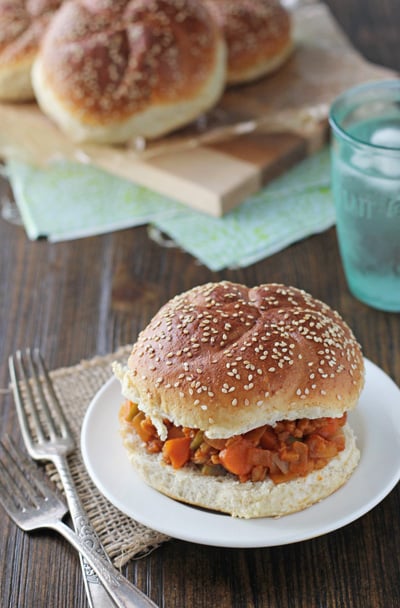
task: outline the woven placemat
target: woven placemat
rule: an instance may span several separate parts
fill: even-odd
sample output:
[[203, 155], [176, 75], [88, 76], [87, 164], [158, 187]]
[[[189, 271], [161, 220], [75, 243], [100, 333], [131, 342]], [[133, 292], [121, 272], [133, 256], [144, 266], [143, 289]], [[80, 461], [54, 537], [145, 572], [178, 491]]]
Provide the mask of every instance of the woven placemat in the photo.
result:
[[[72, 475], [77, 487], [78, 493], [84, 507], [104, 547], [115, 566], [119, 568], [131, 559], [144, 556], [169, 538], [165, 535], [144, 526], [123, 514], [106, 499], [95, 486], [89, 477], [82, 459], [80, 449], [76, 449], [69, 459]], [[112, 361], [125, 361], [132, 347], [126, 346], [114, 353], [103, 357], [96, 357], [90, 360], [83, 361], [74, 366], [51, 371], [50, 375], [53, 381], [55, 390], [60, 400], [63, 410], [67, 416], [76, 441], [76, 445], [80, 447], [80, 435], [83, 418], [90, 403], [97, 392], [112, 375], [111, 366]], [[46, 470], [54, 482], [59, 483], [59, 478], [53, 466], [49, 465]]]

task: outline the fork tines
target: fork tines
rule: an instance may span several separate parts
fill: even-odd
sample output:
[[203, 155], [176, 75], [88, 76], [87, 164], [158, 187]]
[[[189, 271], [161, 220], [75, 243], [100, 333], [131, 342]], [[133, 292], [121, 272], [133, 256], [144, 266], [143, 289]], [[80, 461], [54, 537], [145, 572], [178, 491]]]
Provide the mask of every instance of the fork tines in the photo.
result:
[[[41, 472], [35, 465], [24, 456], [14, 442], [9, 438], [0, 440], [0, 501], [11, 517], [14, 518], [18, 515], [19, 520], [30, 509], [38, 509], [41, 504], [51, 498], [54, 502], [56, 496], [45, 481]], [[63, 503], [59, 500], [60, 507]]]
[[28, 447], [32, 440], [32, 435], [39, 443], [59, 437], [68, 438], [70, 434], [68, 423], [62, 410], [51, 380], [40, 353], [38, 349], [32, 349], [27, 348], [25, 352], [19, 351], [9, 357], [9, 369], [17, 411], [24, 439]]

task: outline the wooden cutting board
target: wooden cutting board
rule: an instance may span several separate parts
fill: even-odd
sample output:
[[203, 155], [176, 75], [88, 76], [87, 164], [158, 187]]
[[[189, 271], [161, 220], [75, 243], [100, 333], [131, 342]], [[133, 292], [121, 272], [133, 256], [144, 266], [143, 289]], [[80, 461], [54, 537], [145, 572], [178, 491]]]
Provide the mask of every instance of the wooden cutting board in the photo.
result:
[[330, 103], [341, 91], [360, 82], [396, 77], [392, 71], [368, 63], [353, 49], [324, 4], [310, 4], [302, 7], [293, 14], [295, 47], [292, 57], [277, 73], [254, 83], [227, 89], [218, 106], [194, 125], [151, 144], [141, 153], [135, 149], [106, 146], [76, 146], [63, 135], [39, 110], [35, 104], [0, 105], [0, 153], [3, 157], [20, 156], [31, 162], [44, 163], [55, 158], [66, 158], [94, 164], [108, 171], [150, 188], [213, 216], [220, 216], [235, 207], [274, 177], [319, 148], [327, 138], [328, 130], [327, 115]]

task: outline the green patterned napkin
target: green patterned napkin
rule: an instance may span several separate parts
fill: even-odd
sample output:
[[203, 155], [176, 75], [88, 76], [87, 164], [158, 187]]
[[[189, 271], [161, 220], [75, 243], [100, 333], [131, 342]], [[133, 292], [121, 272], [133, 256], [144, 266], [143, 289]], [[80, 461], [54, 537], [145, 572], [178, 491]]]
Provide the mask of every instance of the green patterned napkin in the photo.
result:
[[239, 267], [246, 266], [278, 251], [296, 241], [334, 225], [335, 218], [330, 189], [329, 149], [325, 149], [300, 163], [222, 218], [213, 218], [150, 190], [109, 174], [92, 166], [61, 161], [44, 170], [11, 159], [8, 163], [7, 168], [14, 195], [28, 236], [32, 239], [47, 237], [52, 242], [83, 237], [149, 223], [155, 230], [168, 235], [173, 241], [212, 270], [216, 271], [226, 267]]

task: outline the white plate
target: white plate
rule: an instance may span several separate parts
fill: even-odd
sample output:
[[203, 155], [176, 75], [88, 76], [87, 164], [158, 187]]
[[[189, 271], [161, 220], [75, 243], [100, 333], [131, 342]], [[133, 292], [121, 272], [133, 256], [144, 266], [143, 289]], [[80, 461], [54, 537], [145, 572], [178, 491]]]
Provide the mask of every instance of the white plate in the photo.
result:
[[262, 547], [287, 544], [312, 538], [332, 531], [352, 522], [376, 506], [393, 488], [400, 478], [400, 390], [384, 372], [366, 359], [366, 384], [357, 409], [349, 415], [349, 421], [357, 436], [361, 454], [360, 464], [348, 482], [331, 496], [307, 509], [281, 518], [266, 518], [245, 520], [201, 510], [175, 501], [147, 486], [135, 472], [123, 447], [118, 428], [118, 413], [121, 403], [120, 383], [112, 377], [96, 395], [89, 407], [83, 423], [81, 442], [83, 458], [89, 474], [100, 491], [120, 510], [140, 523], [173, 537], [201, 544], [229, 547]]

